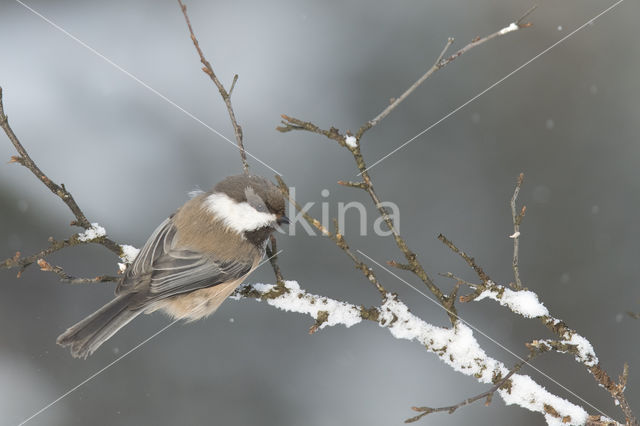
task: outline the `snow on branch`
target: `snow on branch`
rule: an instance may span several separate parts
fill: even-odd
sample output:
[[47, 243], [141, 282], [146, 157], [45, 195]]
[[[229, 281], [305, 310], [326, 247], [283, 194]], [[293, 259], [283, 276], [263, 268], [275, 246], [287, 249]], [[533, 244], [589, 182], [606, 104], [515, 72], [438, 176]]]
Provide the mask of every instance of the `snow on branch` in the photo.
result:
[[[238, 300], [249, 297], [264, 300], [270, 305], [287, 312], [294, 312], [308, 315], [317, 322], [312, 328], [312, 332], [329, 326], [342, 325], [350, 327], [365, 320], [374, 321], [381, 327], [387, 329], [393, 337], [417, 342], [455, 370], [465, 375], [474, 377], [481, 383], [489, 384], [498, 382], [509, 373], [509, 369], [501, 362], [487, 355], [473, 335], [472, 329], [460, 322], [451, 328], [438, 327], [428, 323], [411, 313], [406, 305], [395, 295], [388, 293], [385, 301], [381, 306], [374, 308], [367, 308], [309, 293], [302, 289], [297, 281], [285, 281], [285, 292], [278, 292], [278, 285], [268, 284], [242, 285], [231, 298]], [[586, 423], [588, 415], [583, 408], [549, 392], [527, 375], [514, 374], [496, 391], [508, 406], [513, 404], [544, 415], [548, 425], [581, 425]]]
[[474, 299], [477, 301], [487, 298], [494, 300], [517, 314], [527, 318], [539, 318], [549, 328], [553, 330], [560, 337], [561, 341], [553, 341], [548, 339], [538, 340], [531, 344], [539, 349], [548, 350], [554, 349], [560, 352], [565, 352], [574, 354], [577, 361], [588, 367], [592, 367], [598, 365], [598, 359], [592, 345], [587, 339], [565, 325], [563, 321], [550, 315], [548, 310], [539, 300], [537, 294], [532, 291], [523, 289], [515, 291], [489, 281], [485, 285], [485, 289]]
[[541, 339], [526, 343], [528, 348], [542, 352], [551, 351], [574, 354], [575, 360], [585, 366], [599, 385], [608, 391], [615, 402], [623, 412], [628, 425], [638, 425], [637, 421], [626, 398], [625, 392], [628, 373], [628, 366], [624, 364], [623, 373], [617, 382], [601, 367], [592, 344], [575, 330], [569, 327], [561, 320], [551, 315], [546, 307], [540, 302], [537, 294], [523, 286], [519, 270], [519, 240], [521, 236], [520, 227], [526, 211], [526, 206], [523, 206], [519, 213], [516, 204], [519, 192], [525, 176], [521, 173], [518, 178], [514, 192], [510, 202], [514, 232], [510, 237], [514, 240], [513, 260], [512, 264], [515, 282], [510, 284], [512, 289], [494, 283], [482, 268], [476, 264], [475, 260], [442, 235], [437, 238], [464, 260], [475, 272], [483, 284], [473, 284], [458, 278], [450, 272], [444, 276], [458, 280], [458, 285], [466, 284], [475, 290], [472, 294], [459, 297], [462, 302], [476, 301], [488, 298], [496, 301], [513, 312], [524, 317], [539, 319], [558, 339]]
[[90, 227], [83, 232], [79, 233], [77, 237], [79, 241], [83, 242], [87, 242], [92, 241], [107, 235], [105, 228], [94, 222]]

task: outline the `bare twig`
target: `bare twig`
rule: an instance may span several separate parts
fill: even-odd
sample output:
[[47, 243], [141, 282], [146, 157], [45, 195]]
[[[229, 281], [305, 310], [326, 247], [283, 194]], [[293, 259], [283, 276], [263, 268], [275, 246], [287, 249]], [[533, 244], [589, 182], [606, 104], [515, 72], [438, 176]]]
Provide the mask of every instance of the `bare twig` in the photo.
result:
[[337, 183], [343, 186], [351, 187], [356, 188], [362, 189], [366, 189], [366, 185], [364, 182], [360, 182], [346, 181], [339, 180]]
[[590, 368], [589, 370], [595, 378], [597, 382], [609, 392], [616, 405], [618, 405], [625, 416], [627, 426], [637, 426], [639, 425], [638, 421], [633, 412], [628, 401], [626, 400], [625, 391], [628, 378], [629, 370], [628, 364], [625, 363], [623, 367], [623, 372], [619, 379], [618, 383], [611, 379], [605, 371], [601, 368], [599, 364]]
[[348, 148], [343, 135], [334, 127], [332, 127], [328, 130], [324, 130], [312, 123], [303, 121], [285, 114], [281, 114], [282, 121], [281, 122], [282, 126], [279, 126], [275, 129], [283, 133], [295, 130], [302, 130], [322, 135], [337, 142], [342, 146]]
[[464, 259], [467, 264], [475, 271], [484, 284], [487, 284], [491, 279], [484, 271], [475, 261], [475, 259], [459, 249], [457, 247], [453, 242], [449, 240], [442, 234], [437, 237], [441, 242], [449, 247], [453, 252], [457, 254]]
[[356, 134], [356, 139], [360, 139], [366, 131], [375, 126], [396, 108], [401, 103], [409, 96], [427, 79], [434, 73], [446, 65], [442, 60], [442, 59], [449, 47], [453, 44], [454, 39], [449, 37], [441, 53], [428, 71], [424, 74], [403, 93], [399, 97], [394, 99], [387, 107], [374, 118], [361, 127]]
[[190, 33], [191, 39], [200, 58], [201, 63], [204, 65], [202, 69], [211, 79], [216, 86], [227, 108], [228, 114], [234, 129], [235, 138], [239, 149], [243, 168], [245, 174], [249, 174], [249, 165], [247, 161], [245, 149], [243, 143], [243, 134], [241, 126], [237, 122], [231, 101], [231, 94], [239, 77], [235, 74], [233, 82], [228, 92], [218, 78], [209, 62], [205, 57], [199, 45], [199, 43], [194, 33], [187, 11], [186, 5], [180, 0], [177, 0], [180, 6]]
[[80, 240], [77, 233], [64, 240], [56, 240], [51, 237], [49, 239], [49, 247], [46, 248], [32, 255], [26, 257], [22, 257], [21, 253], [17, 252], [14, 256], [5, 260], [0, 263], [0, 268], [6, 269], [19, 268], [18, 277], [20, 277], [22, 273], [27, 267], [41, 259], [53, 253], [68, 247], [95, 242], [99, 244], [102, 237], [96, 240]]
[[365, 162], [360, 150], [360, 140], [364, 133], [377, 124], [394, 109], [436, 71], [444, 67], [469, 50], [491, 39], [531, 25], [522, 23], [524, 18], [533, 11], [533, 8], [511, 25], [488, 36], [476, 39], [450, 57], [443, 59], [445, 54], [454, 39], [449, 39], [433, 66], [407, 90], [373, 119], [361, 126], [355, 136], [355, 143], [348, 144], [346, 136], [340, 133], [338, 129], [332, 127], [327, 131], [310, 122], [302, 120], [282, 114], [282, 125], [276, 128], [283, 133], [295, 130], [302, 130], [319, 134], [336, 141], [339, 145], [349, 149], [353, 156], [362, 177], [362, 182], [350, 182], [338, 181], [343, 185], [365, 190], [371, 198], [381, 217], [391, 232], [398, 247], [405, 256], [409, 270], [419, 277], [449, 313], [451, 322], [455, 324], [456, 320], [454, 300], [446, 296], [433, 282], [417, 259], [417, 255], [410, 249], [395, 227], [392, 219], [384, 208], [375, 190]]
[[266, 250], [266, 254], [269, 260], [275, 275], [278, 286], [284, 287], [284, 279], [279, 266], [277, 263], [277, 255], [278, 251], [275, 237], [272, 235], [270, 235], [270, 245], [267, 245]]
[[233, 78], [233, 80], [231, 86], [229, 90], [229, 96], [230, 98], [237, 82], [239, 77], [238, 74], [235, 74]]
[[524, 19], [536, 9], [538, 5], [535, 5], [526, 12], [519, 18], [508, 26], [489, 35], [484, 37], [477, 37], [468, 44], [447, 58], [443, 59], [446, 52], [454, 41], [453, 37], [448, 39], [441, 53], [431, 68], [397, 98], [396, 98], [381, 112], [374, 118], [363, 125], [356, 133], [356, 139], [359, 141], [365, 132], [375, 126], [382, 120], [410, 95], [426, 80], [430, 77], [437, 71], [443, 68], [470, 50], [490, 40], [520, 29], [530, 27], [532, 23], [523, 23]]
[[[66, 188], [64, 184], [59, 185], [54, 182], [37, 166], [19, 140], [9, 125], [8, 118], [4, 111], [2, 86], [0, 89], [0, 125], [20, 155], [12, 157], [10, 162], [19, 163], [31, 171], [46, 187], [63, 201], [69, 208], [76, 218], [71, 224], [88, 230], [92, 225], [80, 208], [71, 194]], [[121, 248], [117, 243], [106, 237], [102, 237], [99, 241], [95, 241], [119, 256], [122, 255]]]
[[392, 260], [387, 262], [387, 264], [390, 266], [398, 269], [411, 271], [412, 269], [411, 265], [403, 263], [397, 262]]
[[[454, 39], [449, 39], [433, 66], [399, 97], [395, 100], [373, 119], [362, 125], [353, 137], [348, 131], [344, 135], [337, 128], [332, 127], [328, 130], [323, 129], [311, 122], [302, 120], [282, 114], [282, 125], [276, 128], [282, 133], [296, 130], [302, 130], [319, 134], [336, 141], [339, 145], [348, 149], [353, 156], [363, 182], [348, 182], [340, 181], [339, 184], [365, 190], [369, 195], [383, 220], [392, 234], [396, 244], [407, 260], [408, 269], [420, 278], [447, 311], [452, 324], [456, 324], [457, 318], [455, 307], [455, 300], [444, 294], [434, 283], [417, 259], [417, 255], [410, 249], [395, 227], [392, 219], [385, 209], [375, 190], [364, 159], [360, 150], [360, 140], [366, 131], [372, 128], [391, 112], [419, 86], [436, 71], [447, 65], [471, 49], [492, 39], [531, 25], [522, 21], [536, 8], [533, 7], [520, 18], [508, 26], [485, 37], [475, 39], [466, 46], [447, 58], [443, 60], [445, 54]], [[354, 137], [355, 141], [351, 140], [347, 143], [349, 139]]]
[[60, 277], [60, 281], [72, 284], [100, 283], [103, 282], [114, 282], [119, 280], [119, 277], [111, 276], [99, 276], [92, 278], [80, 278], [74, 277], [66, 273], [62, 267], [49, 264], [45, 259], [39, 258], [37, 263], [41, 270], [55, 273]]
[[470, 288], [475, 289], [481, 287], [481, 284], [478, 284], [470, 282], [464, 279], [457, 276], [450, 272], [446, 272], [448, 273], [439, 273], [438, 275], [451, 279], [456, 281], [457, 284], [469, 286]]
[[384, 207], [374, 188], [373, 182], [368, 172], [365, 160], [361, 153], [359, 144], [347, 144], [345, 135], [341, 134], [339, 130], [333, 127], [328, 130], [322, 129], [310, 122], [306, 122], [283, 114], [283, 125], [276, 129], [282, 132], [287, 132], [295, 130], [303, 130], [322, 135], [333, 140], [350, 151], [358, 168], [361, 172], [362, 182], [350, 182], [338, 181], [343, 185], [361, 189], [368, 193], [380, 216], [391, 232], [397, 246], [404, 255], [411, 272], [418, 276], [445, 308], [453, 325], [458, 320], [455, 308], [455, 301], [449, 298], [436, 286], [417, 259], [417, 255], [411, 250], [394, 225], [393, 220]]
[[516, 289], [523, 289], [519, 271], [519, 247], [520, 225], [526, 211], [526, 206], [523, 206], [519, 214], [516, 210], [516, 203], [524, 178], [524, 174], [520, 172], [513, 195], [510, 201], [510, 205], [512, 214], [512, 219], [514, 231], [511, 237], [514, 244], [512, 265], [514, 274], [515, 283], [514, 285]]
[[[217, 88], [226, 106], [234, 131], [236, 142], [239, 150], [244, 173], [249, 174], [249, 166], [243, 142], [243, 133], [242, 128], [237, 121], [231, 100], [232, 94], [238, 80], [238, 74], [234, 75], [231, 85], [228, 91], [227, 91], [216, 75], [210, 63], [205, 57], [195, 34], [188, 15], [186, 5], [180, 0], [178, 1], [182, 12], [189, 30], [191, 39], [203, 65], [202, 69], [211, 79]], [[284, 279], [281, 270], [277, 263], [277, 257], [276, 240], [272, 235], [270, 238], [270, 246], [267, 246], [266, 252], [275, 275], [280, 291], [284, 291]]]
[[453, 414], [457, 409], [482, 399], [486, 399], [485, 405], [487, 406], [491, 403], [493, 395], [503, 386], [507, 387], [510, 379], [515, 373], [521, 369], [523, 365], [527, 363], [534, 357], [537, 352], [532, 351], [526, 359], [516, 364], [504, 378], [498, 380], [496, 384], [488, 390], [472, 397], [466, 399], [454, 405], [439, 407], [435, 408], [429, 407], [412, 407], [412, 410], [422, 413], [414, 417], [405, 420], [405, 423], [411, 423], [419, 420], [429, 414], [437, 412], [446, 412], [449, 414]]
[[340, 232], [338, 228], [337, 220], [334, 219], [334, 225], [335, 229], [333, 233], [323, 226], [322, 223], [303, 210], [299, 204], [290, 195], [288, 187], [280, 176], [276, 176], [280, 189], [299, 212], [300, 211], [307, 222], [317, 229], [325, 236], [331, 239], [353, 262], [356, 268], [364, 274], [368, 281], [372, 283], [380, 293], [382, 298], [386, 299], [388, 293], [379, 281], [371, 268], [354, 254], [349, 247], [344, 237]]

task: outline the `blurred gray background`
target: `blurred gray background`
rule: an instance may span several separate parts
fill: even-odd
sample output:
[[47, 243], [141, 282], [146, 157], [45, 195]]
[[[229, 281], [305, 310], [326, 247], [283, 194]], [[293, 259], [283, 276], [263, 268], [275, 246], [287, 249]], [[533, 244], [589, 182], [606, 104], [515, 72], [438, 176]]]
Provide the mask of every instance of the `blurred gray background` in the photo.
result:
[[[640, 410], [640, 323], [623, 314], [628, 310], [640, 311], [638, 256], [640, 245], [639, 192], [640, 50], [637, 40], [638, 1], [628, 0], [371, 170], [380, 195], [401, 207], [401, 230], [432, 276], [448, 271], [473, 279], [467, 267], [435, 239], [441, 231], [474, 256], [495, 280], [506, 284], [512, 279], [509, 198], [519, 171], [527, 173], [521, 200], [528, 208], [522, 231], [521, 265], [524, 284], [537, 292], [550, 310], [592, 341], [604, 367], [616, 377], [627, 360], [632, 366], [627, 398]], [[410, 405], [448, 405], [487, 389], [473, 379], [456, 373], [415, 343], [397, 340], [373, 324], [330, 328], [309, 337], [310, 319], [249, 300], [226, 302], [211, 319], [174, 326], [31, 421], [30, 425], [204, 425], [394, 425], [411, 416]], [[186, 3], [203, 49], [227, 88], [235, 72], [241, 77], [232, 96], [248, 150], [283, 174], [301, 202], [316, 201], [312, 214], [321, 215], [320, 202], [328, 200], [333, 214], [339, 201], [367, 200], [364, 193], [335, 184], [355, 177], [356, 169], [348, 152], [316, 135], [275, 132], [282, 112], [323, 125], [355, 130], [419, 77], [439, 53], [447, 37], [456, 37], [455, 47], [505, 26], [533, 4], [523, 0], [369, 1], [240, 0], [211, 2], [191, 0]], [[154, 228], [198, 187], [205, 189], [241, 168], [235, 148], [12, 0], [3, 0], [0, 9], [0, 83], [11, 125], [40, 167], [55, 181], [65, 183], [90, 219], [104, 225], [113, 239], [140, 247]], [[138, 318], [87, 360], [76, 360], [54, 343], [57, 335], [111, 298], [114, 284], [68, 285], [32, 267], [18, 280], [14, 271], [0, 271], [0, 425], [20, 422], [168, 323], [161, 313]], [[91, 2], [30, 0], [29, 5], [228, 137], [234, 136], [218, 92], [202, 72], [177, 3], [151, 0]], [[588, 0], [543, 1], [530, 19], [535, 26], [493, 41], [470, 52], [433, 77], [363, 140], [363, 154], [371, 164], [613, 3]], [[65, 238], [72, 233], [70, 211], [24, 168], [5, 163], [15, 151], [3, 134], [0, 140], [1, 257], [32, 253], [45, 246], [48, 237]], [[282, 271], [309, 291], [358, 304], [377, 304], [377, 294], [330, 241], [298, 232], [295, 237], [279, 236]], [[522, 342], [549, 335], [539, 323], [515, 317], [489, 300], [459, 307], [462, 316], [518, 353], [527, 354]], [[542, 424], [543, 418], [495, 398], [490, 408], [479, 402], [452, 415], [430, 415], [421, 425]], [[534, 364], [607, 413], [621, 419], [616, 407], [585, 370], [566, 355], [547, 354]], [[116, 259], [101, 246], [89, 246], [58, 253], [50, 259], [78, 277], [115, 273]], [[387, 288], [398, 293], [419, 316], [445, 326], [447, 317], [436, 306], [385, 272], [378, 272]], [[401, 258], [390, 239], [358, 236], [354, 219], [346, 227], [350, 244], [380, 261]], [[512, 366], [516, 360], [483, 337], [477, 336], [487, 352]], [[524, 369], [548, 389], [574, 402], [578, 400], [530, 369]], [[251, 276], [250, 282], [274, 282], [271, 270], [265, 266]], [[252, 172], [272, 177], [271, 171], [252, 160]], [[452, 283], [437, 279], [444, 289]]]

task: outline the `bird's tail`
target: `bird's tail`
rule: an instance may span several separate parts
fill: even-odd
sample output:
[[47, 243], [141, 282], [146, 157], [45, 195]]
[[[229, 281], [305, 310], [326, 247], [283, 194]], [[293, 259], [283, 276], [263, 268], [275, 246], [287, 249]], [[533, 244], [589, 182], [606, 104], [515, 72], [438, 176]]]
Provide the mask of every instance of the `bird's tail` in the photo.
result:
[[70, 346], [72, 356], [78, 358], [85, 358], [93, 353], [97, 348], [143, 311], [140, 309], [132, 310], [129, 308], [133, 294], [130, 293], [121, 295], [81, 321], [71, 327], [65, 332], [57, 338], [57, 343], [62, 346]]

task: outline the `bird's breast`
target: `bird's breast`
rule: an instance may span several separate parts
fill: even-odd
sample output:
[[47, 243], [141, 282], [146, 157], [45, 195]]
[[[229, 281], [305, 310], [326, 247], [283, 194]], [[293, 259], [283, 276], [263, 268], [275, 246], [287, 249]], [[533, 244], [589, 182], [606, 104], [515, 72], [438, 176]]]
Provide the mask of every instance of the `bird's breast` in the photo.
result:
[[185, 294], [176, 295], [159, 301], [153, 305], [149, 312], [160, 309], [175, 319], [184, 319], [188, 321], [194, 321], [205, 317], [215, 312], [225, 299], [229, 297], [242, 282], [248, 274], [236, 280], [193, 291]]

